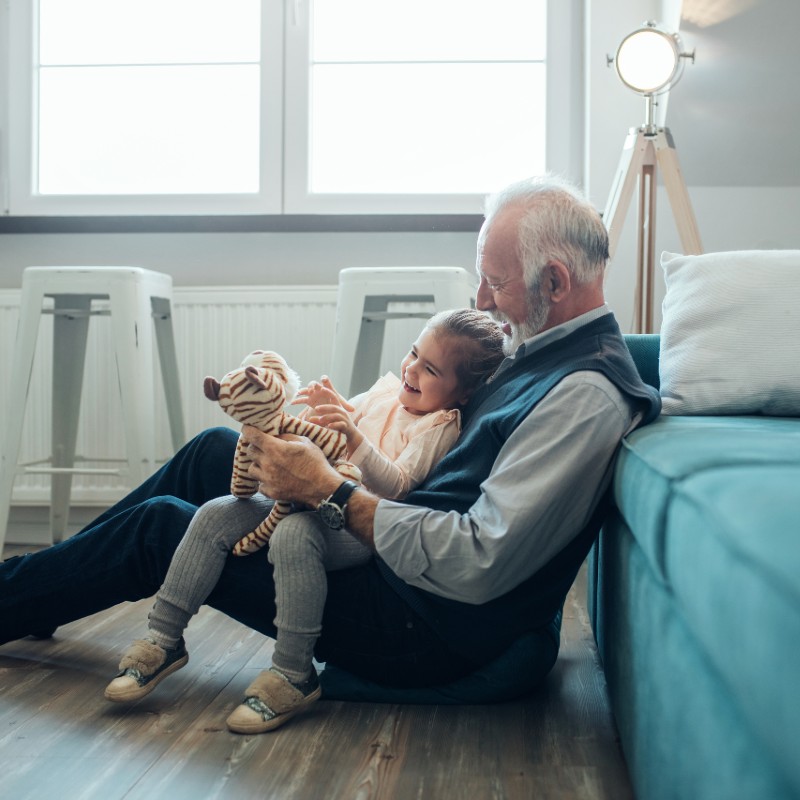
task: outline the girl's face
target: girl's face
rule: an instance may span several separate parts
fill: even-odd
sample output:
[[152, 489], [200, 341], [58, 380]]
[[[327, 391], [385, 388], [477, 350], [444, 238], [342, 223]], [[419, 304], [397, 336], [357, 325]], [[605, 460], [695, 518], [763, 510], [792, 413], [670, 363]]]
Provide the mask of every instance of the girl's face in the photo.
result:
[[459, 350], [457, 337], [447, 336], [436, 336], [432, 330], [424, 329], [401, 364], [401, 377], [402, 385], [398, 395], [400, 402], [409, 412], [420, 415], [443, 409], [455, 408], [465, 403], [469, 395], [460, 387], [454, 366], [462, 356]]

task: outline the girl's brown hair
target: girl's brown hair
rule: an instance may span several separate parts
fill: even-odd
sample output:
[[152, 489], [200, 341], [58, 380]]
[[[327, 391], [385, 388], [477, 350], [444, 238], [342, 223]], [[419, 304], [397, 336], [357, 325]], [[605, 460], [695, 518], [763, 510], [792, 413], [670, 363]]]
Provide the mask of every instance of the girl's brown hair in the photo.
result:
[[431, 317], [425, 327], [437, 336], [445, 336], [458, 339], [460, 345], [456, 362], [454, 366], [461, 388], [471, 393], [491, 376], [504, 358], [504, 348], [505, 337], [499, 325], [484, 313], [475, 309], [467, 308], [439, 312]]

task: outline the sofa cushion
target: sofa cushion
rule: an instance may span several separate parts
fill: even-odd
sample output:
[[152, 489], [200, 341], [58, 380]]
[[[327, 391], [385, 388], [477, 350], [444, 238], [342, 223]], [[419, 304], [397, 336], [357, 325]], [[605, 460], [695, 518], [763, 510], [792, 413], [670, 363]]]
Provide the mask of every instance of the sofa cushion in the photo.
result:
[[800, 362], [796, 356], [797, 309], [800, 304], [800, 250], [717, 252], [698, 256], [661, 255], [667, 289], [663, 305], [660, 370], [664, 414], [741, 414], [800, 415]]
[[[800, 570], [800, 465], [748, 463], [733, 458], [731, 464], [701, 471], [676, 484], [667, 517], [664, 539], [664, 572], [683, 617], [741, 707], [744, 716], [796, 784], [800, 786], [800, 762], [797, 758], [797, 733], [800, 729], [800, 692], [795, 688], [800, 672]], [[793, 446], [787, 441], [781, 450]]]
[[[800, 419], [753, 417], [662, 417], [651, 424], [631, 434], [623, 443], [616, 465], [614, 486], [615, 502], [621, 514], [631, 528], [657, 576], [666, 583], [664, 556], [668, 511], [677, 489], [687, 479], [710, 470], [775, 465], [800, 466]], [[738, 487], [746, 495], [747, 485]]]

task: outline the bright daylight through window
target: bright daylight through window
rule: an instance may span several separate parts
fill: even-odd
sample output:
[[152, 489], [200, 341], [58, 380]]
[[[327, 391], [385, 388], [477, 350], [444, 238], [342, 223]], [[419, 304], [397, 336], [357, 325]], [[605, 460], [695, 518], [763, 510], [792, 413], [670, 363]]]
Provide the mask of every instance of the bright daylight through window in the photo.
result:
[[358, 0], [315, 0], [313, 22], [311, 132], [311, 192], [481, 193], [519, 176], [521, 163], [533, 171], [544, 168], [545, 35], [543, 3], [495, 0], [491, 4], [458, 0], [409, 0], [387, 3]]
[[38, 114], [38, 191], [44, 194], [143, 194], [256, 192], [259, 174], [259, 10], [257, 2], [230, 2], [223, 15], [217, 12], [218, 3], [193, 0], [138, 0], [132, 2], [40, 0]]
[[546, 72], [548, 0], [225, 0], [9, 0], [9, 209], [11, 214], [54, 214], [478, 212], [480, 196], [515, 178], [546, 170], [546, 99], [551, 77]]

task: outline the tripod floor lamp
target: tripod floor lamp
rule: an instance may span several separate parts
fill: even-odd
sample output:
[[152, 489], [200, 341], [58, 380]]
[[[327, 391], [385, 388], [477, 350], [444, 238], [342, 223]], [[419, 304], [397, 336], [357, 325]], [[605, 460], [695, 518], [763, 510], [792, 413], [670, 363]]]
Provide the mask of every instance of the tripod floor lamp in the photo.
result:
[[682, 53], [679, 37], [660, 30], [650, 21], [623, 39], [614, 58], [608, 58], [609, 65], [614, 63], [618, 74], [625, 85], [644, 96], [646, 104], [645, 124], [637, 128], [631, 128], [625, 141], [603, 216], [609, 234], [610, 256], [614, 255], [633, 194], [638, 184], [639, 194], [637, 252], [637, 267], [634, 304], [633, 333], [653, 332], [653, 284], [655, 272], [655, 223], [657, 170], [660, 169], [685, 254], [701, 254], [702, 246], [697, 224], [680, 167], [673, 139], [667, 128], [657, 126], [655, 122], [655, 97], [667, 91], [681, 76], [684, 58], [694, 59], [694, 53]]

